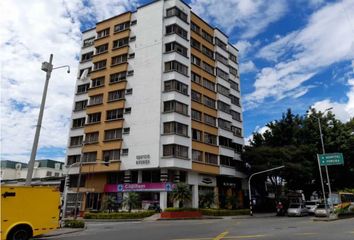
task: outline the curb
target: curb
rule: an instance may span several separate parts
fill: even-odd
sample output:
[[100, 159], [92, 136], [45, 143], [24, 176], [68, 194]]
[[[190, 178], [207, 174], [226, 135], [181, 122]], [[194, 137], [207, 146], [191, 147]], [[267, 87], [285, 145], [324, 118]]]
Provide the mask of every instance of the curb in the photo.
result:
[[144, 220], [144, 218], [141, 218], [137, 219], [84, 219], [85, 224], [86, 223], [101, 222], [139, 222]]
[[[79, 232], [86, 230], [86, 225], [84, 228], [76, 229], [74, 230], [61, 233], [52, 233], [52, 234], [50, 233], [37, 236], [39, 238], [47, 238], [57, 236], [68, 234]], [[67, 228], [59, 228], [62, 229], [69, 229]]]
[[224, 219], [221, 217], [204, 217], [200, 218], [159, 218], [155, 220], [160, 221], [167, 221], [182, 220], [203, 220], [218, 219]]

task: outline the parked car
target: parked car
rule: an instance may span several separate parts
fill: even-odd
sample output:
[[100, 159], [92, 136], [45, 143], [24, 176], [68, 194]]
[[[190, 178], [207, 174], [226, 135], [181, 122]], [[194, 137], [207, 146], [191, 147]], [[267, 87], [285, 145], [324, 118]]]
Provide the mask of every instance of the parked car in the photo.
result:
[[[325, 204], [319, 204], [315, 211], [315, 216], [318, 217], [325, 217], [327, 216], [327, 212], [326, 209]], [[331, 207], [327, 205], [327, 209], [330, 213], [334, 212], [329, 208]]]
[[316, 209], [318, 205], [318, 202], [316, 201], [307, 201], [306, 200], [305, 205], [308, 210], [309, 214], [314, 214]]
[[303, 203], [291, 203], [289, 206], [287, 213], [288, 213], [288, 216], [304, 216], [309, 214], [308, 210]]

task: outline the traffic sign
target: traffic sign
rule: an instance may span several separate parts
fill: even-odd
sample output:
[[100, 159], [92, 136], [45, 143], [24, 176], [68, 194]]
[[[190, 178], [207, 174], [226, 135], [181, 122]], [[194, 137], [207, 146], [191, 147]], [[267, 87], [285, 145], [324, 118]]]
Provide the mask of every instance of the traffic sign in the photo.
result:
[[330, 153], [328, 154], [321, 154], [319, 155], [320, 163], [321, 166], [336, 165], [342, 165], [344, 164], [344, 160], [343, 155], [342, 153]]

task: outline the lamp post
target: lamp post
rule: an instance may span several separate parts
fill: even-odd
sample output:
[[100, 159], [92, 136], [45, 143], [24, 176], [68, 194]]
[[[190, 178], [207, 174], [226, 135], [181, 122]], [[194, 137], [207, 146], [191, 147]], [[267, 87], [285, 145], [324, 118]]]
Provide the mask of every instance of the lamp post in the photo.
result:
[[252, 202], [251, 191], [251, 180], [253, 176], [258, 175], [263, 173], [272, 171], [286, 167], [283, 165], [278, 167], [277, 167], [262, 171], [251, 174], [248, 180], [249, 196], [249, 202], [250, 212], [250, 216], [253, 216]]
[[53, 54], [50, 54], [50, 57], [49, 62], [43, 62], [42, 65], [41, 70], [42, 70], [47, 73], [46, 74], [46, 78], [42, 97], [39, 114], [36, 127], [36, 130], [32, 147], [30, 159], [28, 164], [28, 168], [25, 185], [29, 185], [31, 184], [34, 166], [37, 151], [40, 133], [42, 123], [43, 115], [45, 104], [48, 87], [48, 86], [52, 71], [55, 69], [64, 68], [64, 67], [68, 68], [67, 72], [70, 73], [70, 67], [67, 65], [62, 66], [53, 68], [53, 63], [52, 65], [53, 58]]

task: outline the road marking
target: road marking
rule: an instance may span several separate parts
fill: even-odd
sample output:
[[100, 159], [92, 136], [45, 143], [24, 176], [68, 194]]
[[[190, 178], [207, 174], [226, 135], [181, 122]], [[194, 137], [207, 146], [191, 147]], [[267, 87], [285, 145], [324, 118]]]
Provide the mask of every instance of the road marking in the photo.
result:
[[259, 238], [267, 236], [265, 235], [242, 235], [238, 236], [229, 236], [222, 238], [225, 239], [244, 239]]
[[226, 231], [220, 234], [214, 238], [212, 239], [215, 240], [220, 240], [224, 238], [224, 237], [230, 232]]
[[295, 233], [295, 235], [302, 236], [315, 235], [319, 233], [313, 233], [309, 232], [307, 233]]

